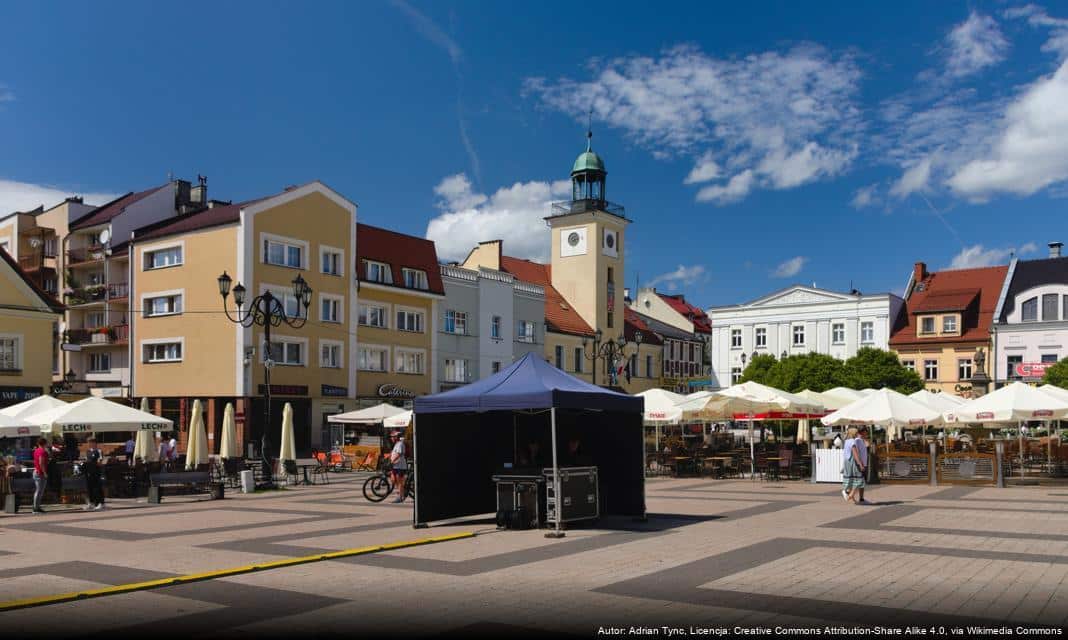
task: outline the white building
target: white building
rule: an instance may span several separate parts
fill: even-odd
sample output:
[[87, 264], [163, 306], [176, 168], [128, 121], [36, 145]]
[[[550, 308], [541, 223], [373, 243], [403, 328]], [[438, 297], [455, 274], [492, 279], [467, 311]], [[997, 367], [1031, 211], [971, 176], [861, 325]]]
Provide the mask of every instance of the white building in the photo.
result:
[[773, 293], [741, 305], [709, 308], [707, 312], [712, 324], [712, 375], [714, 387], [726, 387], [738, 381], [747, 362], [755, 355], [768, 354], [777, 357], [815, 352], [830, 355], [843, 360], [853, 356], [862, 346], [887, 349], [889, 337], [903, 307], [903, 299], [892, 294], [863, 295], [858, 292], [844, 293], [797, 285]]
[[1041, 380], [1047, 367], [1068, 356], [1068, 257], [1061, 257], [1061, 243], [1050, 243], [1050, 258], [1022, 261], [1014, 258], [1010, 265], [994, 317], [993, 334], [995, 358], [987, 367], [988, 373], [998, 386], [1017, 380], [1036, 382]]

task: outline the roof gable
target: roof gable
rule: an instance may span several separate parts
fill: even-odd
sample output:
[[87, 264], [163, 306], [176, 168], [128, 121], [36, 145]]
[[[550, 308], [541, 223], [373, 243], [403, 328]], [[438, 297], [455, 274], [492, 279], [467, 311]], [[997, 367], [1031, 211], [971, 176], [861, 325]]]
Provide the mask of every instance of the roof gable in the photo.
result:
[[[890, 345], [909, 345], [972, 342], [987, 342], [990, 338], [990, 328], [1008, 267], [1002, 266], [939, 271], [930, 273], [922, 280], [914, 283], [905, 302], [906, 313], [901, 324], [892, 334], [889, 341]], [[946, 337], [917, 337], [918, 314], [944, 312], [957, 311], [962, 313], [960, 334]]]
[[429, 293], [444, 295], [444, 289], [434, 243], [429, 240], [364, 224], [357, 223], [357, 252], [355, 266], [360, 281], [374, 283], [366, 279], [366, 271], [360, 263], [365, 260], [375, 261], [388, 265], [392, 273], [392, 285], [383, 285], [409, 291], [418, 291], [404, 287], [403, 268], [425, 271]]
[[768, 307], [785, 306], [801, 304], [814, 304], [857, 300], [859, 296], [851, 294], [845, 294], [827, 290], [799, 285], [795, 285], [775, 292], [742, 305], [752, 307]]
[[545, 294], [545, 319], [547, 330], [558, 333], [588, 336], [593, 336], [594, 332], [588, 323], [583, 319], [569, 302], [553, 287], [551, 279], [551, 266], [508, 256], [501, 256], [501, 270], [511, 274], [521, 281], [539, 285], [543, 287]]
[[33, 309], [41, 311], [50, 311], [54, 313], [63, 313], [64, 305], [35, 284], [13, 258], [4, 250], [0, 249], [0, 269], [9, 270], [7, 277], [15, 281], [15, 290], [23, 295], [27, 303], [27, 310]]
[[118, 216], [128, 207], [170, 185], [169, 183], [139, 192], [130, 192], [110, 202], [95, 208], [76, 220], [70, 223], [69, 230], [74, 230], [86, 228], [106, 223]]
[[1054, 284], [1068, 284], [1068, 256], [1063, 257], [1018, 261], [1011, 275], [1011, 281], [1008, 285], [1007, 292], [999, 318], [999, 322], [1005, 322], [1015, 308], [1015, 298], [1022, 293], [1039, 286]]

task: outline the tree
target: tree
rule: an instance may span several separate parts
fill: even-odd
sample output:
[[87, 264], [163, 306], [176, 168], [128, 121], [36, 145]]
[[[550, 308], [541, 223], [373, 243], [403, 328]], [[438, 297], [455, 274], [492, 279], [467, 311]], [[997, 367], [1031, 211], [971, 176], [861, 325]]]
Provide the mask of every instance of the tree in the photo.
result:
[[856, 389], [872, 388], [877, 389], [887, 387], [906, 394], [920, 390], [924, 387], [923, 382], [915, 371], [902, 365], [896, 355], [888, 351], [866, 347], [859, 350], [855, 356], [847, 360], [844, 365], [844, 385]]
[[1049, 384], [1063, 388], [1068, 389], [1068, 357], [1059, 361], [1051, 367], [1047, 368], [1043, 380], [1043, 384]]
[[762, 384], [767, 384], [767, 377], [769, 370], [777, 364], [777, 360], [774, 356], [766, 354], [758, 354], [753, 358], [745, 369], [740, 380], [742, 382], [752, 381]]
[[829, 355], [816, 353], [809, 353], [801, 355], [791, 356], [777, 362], [768, 372], [766, 384], [775, 388], [794, 393], [806, 389], [814, 391], [823, 391], [844, 383], [844, 370], [842, 361]]

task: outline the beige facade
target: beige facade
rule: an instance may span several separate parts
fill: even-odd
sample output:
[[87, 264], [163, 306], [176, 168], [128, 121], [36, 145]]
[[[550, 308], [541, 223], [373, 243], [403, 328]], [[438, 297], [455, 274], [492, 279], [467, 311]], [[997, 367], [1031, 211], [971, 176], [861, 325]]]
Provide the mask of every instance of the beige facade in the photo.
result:
[[0, 407], [7, 406], [50, 391], [52, 380], [52, 365], [55, 346], [54, 329], [61, 317], [58, 311], [58, 303], [47, 301], [31, 286], [17, 268], [14, 258], [0, 255]]
[[[437, 301], [439, 296], [363, 282], [360, 290], [359, 305], [385, 310], [385, 327], [361, 324], [357, 358], [358, 370], [357, 395], [362, 405], [368, 406], [389, 401], [408, 400], [415, 396], [432, 393], [434, 389], [434, 339], [437, 328]], [[421, 317], [421, 330], [403, 330], [398, 327], [397, 312], [415, 313]], [[415, 371], [402, 371], [417, 361], [421, 360]]]
[[[894, 347], [895, 351], [904, 365], [915, 370], [923, 381], [927, 389], [959, 395], [968, 396], [971, 389], [970, 379], [974, 371], [973, 361], [977, 345], [975, 343], [955, 344], [943, 342], [935, 345], [916, 347]], [[990, 353], [990, 343], [979, 344], [986, 353]]]

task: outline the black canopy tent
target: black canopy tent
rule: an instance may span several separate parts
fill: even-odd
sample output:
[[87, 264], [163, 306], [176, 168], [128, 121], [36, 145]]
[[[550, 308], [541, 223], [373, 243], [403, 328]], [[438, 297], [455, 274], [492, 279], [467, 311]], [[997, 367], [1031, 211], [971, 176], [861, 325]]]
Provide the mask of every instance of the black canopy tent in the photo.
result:
[[414, 405], [415, 506], [413, 523], [418, 527], [430, 522], [495, 512], [497, 495], [491, 477], [504, 463], [514, 463], [521, 435], [547, 440], [546, 468], [553, 467], [556, 483], [568, 439], [578, 437], [591, 466], [597, 465], [605, 514], [645, 517], [644, 467], [643, 398], [610, 391], [570, 376], [530, 353], [506, 369], [493, 376], [448, 392], [416, 398]]

